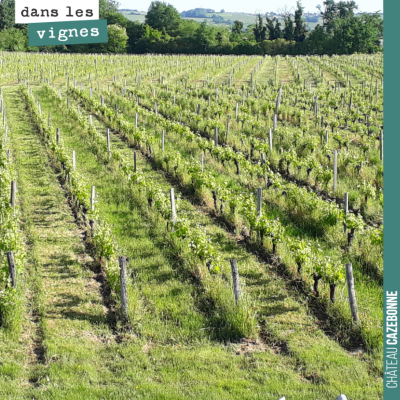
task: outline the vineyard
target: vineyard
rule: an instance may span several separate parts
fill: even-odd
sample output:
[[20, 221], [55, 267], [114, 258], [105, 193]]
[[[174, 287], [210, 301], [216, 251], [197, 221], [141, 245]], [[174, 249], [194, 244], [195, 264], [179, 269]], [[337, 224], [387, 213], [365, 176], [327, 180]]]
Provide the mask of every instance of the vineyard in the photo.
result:
[[342, 392], [351, 400], [382, 399], [383, 366], [383, 55], [286, 57], [230, 56], [130, 56], [0, 53], [0, 399], [260, 399], [333, 400]]

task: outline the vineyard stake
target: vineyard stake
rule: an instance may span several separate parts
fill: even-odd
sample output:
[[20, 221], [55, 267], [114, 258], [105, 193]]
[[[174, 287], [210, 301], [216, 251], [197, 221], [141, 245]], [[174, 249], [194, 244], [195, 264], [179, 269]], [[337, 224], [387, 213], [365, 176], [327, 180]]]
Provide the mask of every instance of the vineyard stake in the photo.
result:
[[215, 127], [214, 138], [214, 145], [217, 146], [218, 146], [218, 127]]
[[60, 137], [60, 132], [59, 128], [56, 128], [56, 145], [59, 145]]
[[233, 286], [235, 298], [236, 303], [238, 303], [241, 296], [241, 291], [239, 277], [237, 262], [237, 260], [230, 260], [232, 274]]
[[77, 151], [73, 150], [72, 155], [72, 164], [73, 170], [76, 170], [76, 152]]
[[353, 270], [352, 265], [351, 263], [347, 263], [346, 266], [346, 275], [348, 291], [349, 301], [352, 317], [355, 323], [359, 324], [358, 308], [357, 308], [355, 291], [354, 282]]
[[262, 190], [263, 189], [259, 188], [257, 190], [257, 214], [259, 218], [261, 216], [262, 208]]
[[7, 254], [7, 259], [8, 263], [9, 273], [11, 280], [11, 284], [13, 288], [17, 288], [16, 265], [15, 267], [14, 255], [12, 251], [8, 251]]
[[12, 181], [11, 182], [11, 189], [10, 200], [10, 204], [14, 211], [14, 215], [15, 214], [16, 200], [16, 181], [14, 180]]
[[236, 122], [238, 119], [238, 107], [239, 107], [238, 103], [236, 103], [235, 112], [235, 116]]
[[380, 159], [382, 162], [383, 158], [383, 130], [381, 130], [380, 133]]
[[94, 211], [95, 209], [95, 186], [92, 186], [91, 191], [91, 210]]
[[172, 224], [175, 225], [176, 223], [177, 217], [176, 212], [175, 199], [174, 190], [172, 187], [170, 190], [170, 198], [171, 212]]
[[110, 130], [108, 127], [107, 132], [107, 149], [109, 157], [110, 159], [111, 155], [111, 149], [110, 134]]
[[271, 154], [272, 152], [272, 131], [273, 130], [269, 129], [268, 137], [269, 141], [269, 146]]
[[127, 261], [127, 257], [121, 256], [119, 256], [120, 279], [120, 287], [121, 305], [122, 315], [126, 323], [129, 319], [128, 310], [128, 305], [127, 284], [127, 267], [126, 269]]
[[202, 171], [203, 171], [204, 165], [204, 153], [201, 153], [200, 163]]
[[226, 137], [226, 143], [228, 139], [229, 130], [230, 116], [231, 115], [228, 115], [227, 118]]
[[161, 143], [162, 152], [164, 152], [165, 138], [165, 132], [166, 131], [162, 130], [162, 134]]
[[337, 187], [337, 150], [334, 150], [334, 163], [333, 170], [334, 168], [333, 175], [333, 192], [335, 192]]
[[[344, 214], [347, 215], [348, 213], [348, 194], [346, 191], [344, 198]], [[345, 222], [344, 223], [344, 233], [348, 232], [347, 231], [347, 226]]]
[[134, 171], [136, 174], [137, 170], [137, 155], [135, 150], [134, 152]]

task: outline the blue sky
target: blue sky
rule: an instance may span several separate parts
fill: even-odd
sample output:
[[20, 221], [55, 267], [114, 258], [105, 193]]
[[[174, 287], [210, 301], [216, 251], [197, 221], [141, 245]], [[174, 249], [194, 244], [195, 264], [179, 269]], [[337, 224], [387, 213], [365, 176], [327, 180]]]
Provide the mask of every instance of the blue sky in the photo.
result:
[[[171, 4], [181, 12], [193, 8], [210, 8], [219, 11], [223, 9], [228, 12], [243, 12], [250, 13], [259, 12], [264, 13], [268, 11], [276, 11], [286, 5], [288, 9], [296, 6], [296, 0], [287, 0], [279, 2], [269, 2], [257, 0], [177, 0], [165, 0], [166, 2]], [[372, 12], [377, 11], [383, 11], [383, 0], [355, 0], [359, 7], [360, 11]], [[146, 12], [152, 0], [147, 0], [138, 2], [130, 0], [119, 0], [121, 4], [120, 8], [135, 9]], [[302, 4], [306, 12], [316, 12], [316, 7], [318, 4], [322, 4], [322, 0], [302, 0]]]

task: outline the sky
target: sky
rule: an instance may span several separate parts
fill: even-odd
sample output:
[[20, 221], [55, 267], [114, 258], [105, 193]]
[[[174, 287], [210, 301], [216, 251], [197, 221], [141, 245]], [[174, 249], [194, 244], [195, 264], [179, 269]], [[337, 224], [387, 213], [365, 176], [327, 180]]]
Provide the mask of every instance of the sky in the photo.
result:
[[[239, 12], [252, 13], [259, 12], [264, 13], [268, 11], [275, 12], [286, 5], [288, 9], [296, 7], [296, 0], [285, 0], [268, 4], [265, 0], [215, 0], [163, 0], [171, 4], [180, 12], [195, 8], [210, 8], [216, 11], [223, 9], [227, 12]], [[383, 10], [383, 0], [355, 0], [359, 7], [359, 11], [372, 12]], [[119, 0], [120, 4], [120, 8], [135, 9], [146, 12], [152, 0], [147, 0], [138, 2], [130, 0]], [[317, 12], [316, 6], [323, 3], [323, 0], [302, 0], [301, 2], [306, 12]]]

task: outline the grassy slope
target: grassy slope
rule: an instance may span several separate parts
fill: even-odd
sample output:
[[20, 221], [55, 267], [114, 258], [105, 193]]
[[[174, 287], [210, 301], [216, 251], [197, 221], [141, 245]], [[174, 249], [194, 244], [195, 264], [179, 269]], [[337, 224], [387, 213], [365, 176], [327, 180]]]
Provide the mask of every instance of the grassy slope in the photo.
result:
[[[304, 308], [290, 300], [282, 282], [273, 278], [267, 278], [268, 293], [263, 294], [265, 289], [259, 286], [260, 282], [264, 282], [263, 275], [251, 276], [250, 272], [245, 279], [248, 289], [259, 296], [267, 296], [269, 304], [264, 306], [263, 313], [269, 315], [268, 322], [289, 344], [292, 354], [299, 364], [298, 368], [305, 369], [301, 375], [310, 377], [314, 373], [318, 375], [322, 371], [322, 380], [325, 384], [315, 388], [315, 394], [328, 393], [336, 387], [344, 388], [347, 384], [335, 382], [338, 375], [335, 367], [350, 368], [349, 373], [352, 368], [356, 368], [358, 377], [365, 376], [366, 385], [369, 378], [362, 371], [361, 365], [348, 357], [343, 357], [337, 345], [331, 342], [313, 327], [313, 323], [304, 313]], [[82, 160], [80, 166], [83, 170], [97, 180], [95, 184], [100, 185], [101, 201], [107, 204], [102, 210], [112, 209], [112, 204], [116, 200], [106, 192], [117, 192], [111, 188], [116, 185], [112, 178], [107, 178], [96, 168], [96, 178], [94, 174], [94, 169], [95, 158], [86, 152], [83, 146], [78, 145], [83, 142], [77, 132], [67, 120], [52, 108], [52, 115], [56, 124], [64, 133], [64, 143], [72, 149], [78, 149], [78, 159]], [[372, 387], [363, 394], [364, 398], [379, 398], [379, 389], [374, 396]], [[41, 100], [43, 109], [49, 110], [50, 103], [43, 96]], [[114, 232], [118, 235], [119, 230], [115, 218], [111, 220], [115, 226]], [[254, 263], [251, 257], [245, 256], [250, 263]], [[352, 391], [351, 387], [347, 387], [347, 392]], [[323, 357], [320, 352], [324, 353]]]
[[[22, 355], [16, 358], [20, 387], [14, 383], [12, 392], [7, 380], [7, 371], [2, 370], [0, 391], [9, 399], [20, 399], [33, 396], [37, 399], [101, 399], [105, 396], [117, 399], [135, 398], [164, 399], [197, 398], [210, 399], [241, 398], [246, 399], [277, 398], [285, 387], [286, 394], [306, 399], [317, 389], [298, 375], [295, 361], [290, 357], [282, 357], [271, 351], [249, 351], [245, 348], [237, 353], [237, 346], [225, 346], [214, 342], [190, 343], [179, 341], [174, 345], [160, 345], [149, 332], [140, 339], [128, 334], [122, 335], [117, 343], [113, 334], [105, 323], [105, 311], [100, 299], [98, 285], [85, 265], [89, 260], [85, 254], [80, 235], [55, 175], [47, 162], [47, 156], [30, 124], [20, 99], [14, 88], [5, 90], [10, 124], [13, 128], [12, 141], [19, 171], [19, 182], [30, 243], [30, 256], [35, 269], [36, 282], [34, 288], [40, 292], [32, 294], [38, 303], [40, 318], [27, 340], [36, 348], [37, 357], [24, 362]], [[157, 290], [157, 279], [151, 282], [151, 274], [155, 272], [154, 264], [158, 266], [164, 260], [155, 258], [157, 251], [149, 242], [139, 243], [150, 231], [141, 226], [140, 216], [130, 214], [135, 222], [134, 228], [139, 234], [130, 249], [136, 252], [142, 243], [150, 254], [144, 266], [150, 269], [148, 291]], [[162, 324], [154, 335], [169, 338], [173, 332], [168, 324]], [[158, 313], [149, 312], [147, 326], [155, 326]], [[121, 227], [117, 220], [125, 214], [110, 207], [109, 214], [118, 213], [113, 222]], [[110, 175], [104, 170], [97, 179], [101, 180]], [[170, 293], [182, 290], [179, 281]], [[166, 271], [157, 269], [158, 279]], [[155, 309], [166, 306], [162, 301]], [[104, 179], [106, 187], [112, 183]]]

